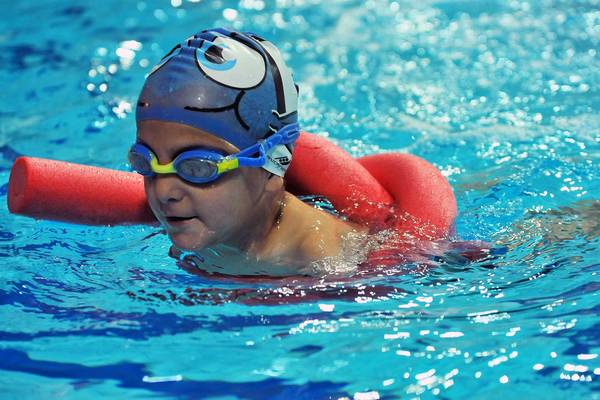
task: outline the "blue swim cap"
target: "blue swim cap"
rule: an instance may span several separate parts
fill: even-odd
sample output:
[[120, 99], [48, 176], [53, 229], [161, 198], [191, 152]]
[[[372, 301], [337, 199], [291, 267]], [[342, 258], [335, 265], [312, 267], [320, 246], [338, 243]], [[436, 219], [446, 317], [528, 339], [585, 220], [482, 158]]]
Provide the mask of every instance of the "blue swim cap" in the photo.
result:
[[278, 49], [271, 43], [251, 33], [241, 33], [222, 28], [216, 28], [198, 33], [172, 49], [150, 73], [139, 97], [136, 113], [136, 121], [157, 120], [175, 122], [198, 128], [226, 140], [241, 150], [270, 135], [286, 125], [297, 122], [297, 102], [298, 90]]

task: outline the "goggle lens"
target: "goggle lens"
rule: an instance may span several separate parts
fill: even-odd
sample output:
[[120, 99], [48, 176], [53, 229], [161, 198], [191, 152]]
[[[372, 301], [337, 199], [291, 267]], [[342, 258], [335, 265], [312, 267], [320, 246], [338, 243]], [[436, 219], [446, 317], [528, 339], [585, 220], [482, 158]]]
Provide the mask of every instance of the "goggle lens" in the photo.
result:
[[198, 183], [209, 181], [214, 179], [217, 174], [217, 164], [208, 160], [189, 158], [191, 159], [185, 159], [180, 162], [176, 163], [175, 167], [177, 174], [186, 180]]
[[144, 155], [137, 152], [133, 150], [131, 150], [128, 155], [128, 159], [132, 169], [136, 172], [144, 176], [149, 176], [153, 174], [153, 172], [149, 161]]

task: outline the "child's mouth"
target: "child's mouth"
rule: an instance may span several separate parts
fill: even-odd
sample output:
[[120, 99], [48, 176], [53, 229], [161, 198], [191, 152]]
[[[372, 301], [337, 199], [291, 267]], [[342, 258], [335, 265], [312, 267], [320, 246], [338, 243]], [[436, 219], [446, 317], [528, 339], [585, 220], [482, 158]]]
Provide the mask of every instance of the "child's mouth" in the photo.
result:
[[183, 223], [187, 221], [190, 221], [196, 218], [195, 216], [186, 217], [172, 216], [168, 216], [170, 217], [166, 217], [167, 222], [172, 225], [175, 224], [179, 224]]
[[184, 217], [170, 216], [172, 217], [167, 217], [167, 220], [172, 221], [180, 221], [194, 218], [193, 216], [191, 217]]

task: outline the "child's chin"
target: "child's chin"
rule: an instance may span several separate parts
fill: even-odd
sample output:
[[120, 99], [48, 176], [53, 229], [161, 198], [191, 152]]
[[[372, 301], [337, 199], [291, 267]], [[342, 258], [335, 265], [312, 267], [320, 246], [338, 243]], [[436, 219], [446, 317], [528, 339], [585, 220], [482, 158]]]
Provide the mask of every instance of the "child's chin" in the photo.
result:
[[170, 239], [174, 246], [184, 251], [197, 251], [201, 250], [208, 245], [196, 235], [189, 233], [176, 233], [174, 234], [169, 234]]

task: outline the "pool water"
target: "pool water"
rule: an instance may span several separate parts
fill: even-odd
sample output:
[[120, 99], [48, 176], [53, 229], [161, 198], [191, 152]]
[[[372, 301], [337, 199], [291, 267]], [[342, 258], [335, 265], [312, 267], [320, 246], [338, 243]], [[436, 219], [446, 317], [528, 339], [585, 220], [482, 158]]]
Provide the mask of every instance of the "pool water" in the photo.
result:
[[[489, 398], [600, 399], [600, 62], [600, 4], [599, 0], [355, 1], [278, 0], [202, 1], [50, 1], [10, 3], [0, 23], [0, 85], [2, 89], [0, 135], [0, 397], [8, 399], [66, 398], [71, 399], [122, 398], [308, 399]], [[283, 279], [265, 283], [216, 280], [187, 274], [168, 257], [169, 239], [150, 226], [90, 227], [35, 220], [9, 214], [5, 203], [9, 170], [15, 158], [23, 154], [127, 170], [125, 154], [134, 137], [134, 106], [146, 72], [177, 42], [203, 28], [225, 25], [271, 38], [282, 50], [300, 85], [300, 116], [303, 129], [326, 136], [355, 156], [387, 151], [409, 152], [425, 158], [444, 171], [458, 199], [457, 238], [492, 242], [495, 251], [486, 259], [470, 262], [456, 253], [438, 259], [433, 268], [422, 269], [418, 264], [398, 266], [402, 274], [319, 280]]]

